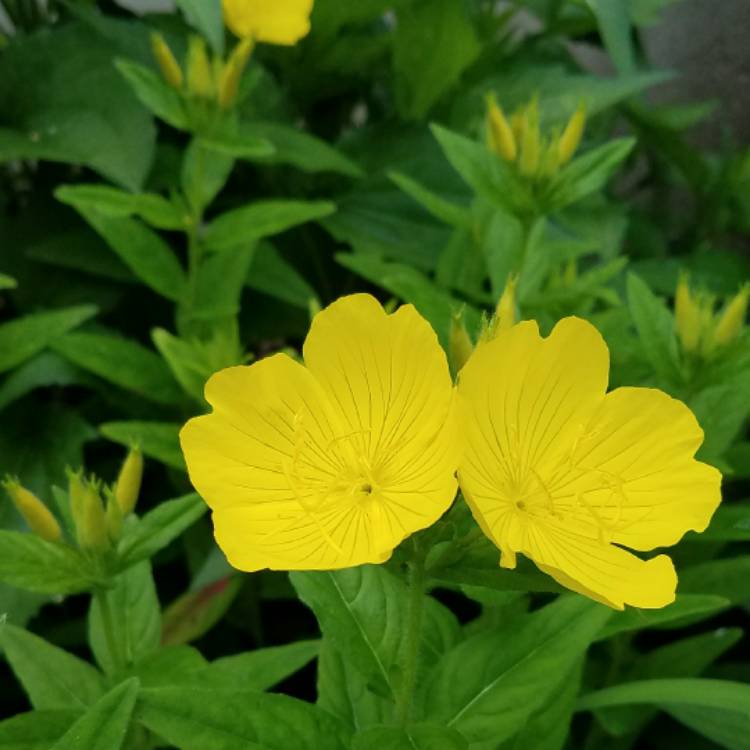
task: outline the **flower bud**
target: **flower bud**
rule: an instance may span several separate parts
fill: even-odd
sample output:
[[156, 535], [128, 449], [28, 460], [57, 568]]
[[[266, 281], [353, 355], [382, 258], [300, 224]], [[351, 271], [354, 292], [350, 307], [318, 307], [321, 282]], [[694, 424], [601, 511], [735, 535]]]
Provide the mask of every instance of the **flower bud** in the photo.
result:
[[713, 343], [717, 346], [723, 346], [738, 338], [744, 326], [748, 307], [748, 301], [750, 297], [750, 285], [745, 284], [742, 288], [727, 304], [713, 332]]
[[449, 346], [450, 360], [452, 367], [454, 373], [459, 373], [471, 355], [474, 349], [474, 345], [463, 321], [463, 313], [453, 314], [449, 337]]
[[108, 492], [106, 500], [106, 525], [109, 538], [114, 544], [120, 538], [122, 531], [124, 520], [124, 514], [116, 497], [113, 492]]
[[79, 545], [82, 549], [102, 551], [109, 546], [109, 536], [107, 526], [107, 519], [97, 483], [94, 479], [83, 482], [83, 488], [81, 499], [80, 516], [76, 519], [76, 528]]
[[34, 534], [49, 542], [59, 541], [62, 535], [61, 527], [53, 515], [43, 502], [32, 493], [19, 484], [17, 480], [8, 477], [1, 483], [18, 511], [23, 517]]
[[531, 177], [535, 175], [539, 167], [541, 151], [541, 137], [539, 124], [538, 102], [535, 97], [526, 108], [521, 121], [521, 151], [519, 163], [519, 168], [522, 175]]
[[166, 41], [162, 35], [155, 32], [151, 34], [151, 42], [152, 52], [164, 79], [172, 88], [181, 89], [183, 81], [183, 76], [182, 71], [178, 63]]
[[518, 277], [512, 274], [507, 279], [503, 292], [496, 308], [495, 317], [495, 332], [511, 328], [517, 322], [516, 311], [516, 289]]
[[691, 294], [687, 274], [682, 274], [679, 279], [675, 297], [675, 317], [677, 333], [683, 348], [685, 352], [695, 352], [699, 348], [703, 327], [703, 316], [700, 306]]
[[487, 96], [487, 139], [490, 150], [507, 161], [514, 162], [517, 156], [517, 145], [513, 131], [501, 108], [493, 96]]
[[247, 38], [238, 43], [220, 73], [219, 80], [218, 102], [221, 109], [229, 109], [234, 103], [237, 97], [242, 76], [253, 50], [254, 44], [253, 39]]
[[143, 457], [140, 448], [136, 446], [130, 450], [121, 468], [114, 490], [114, 496], [124, 518], [132, 513], [136, 506], [140, 490], [143, 472]]
[[189, 41], [187, 68], [187, 85], [189, 93], [199, 98], [208, 99], [213, 98], [215, 89], [212, 68], [207, 54], [205, 42], [200, 36], [192, 35]]
[[558, 149], [558, 166], [564, 165], [572, 158], [579, 146], [585, 129], [586, 117], [585, 107], [580, 105], [570, 119], [560, 138]]

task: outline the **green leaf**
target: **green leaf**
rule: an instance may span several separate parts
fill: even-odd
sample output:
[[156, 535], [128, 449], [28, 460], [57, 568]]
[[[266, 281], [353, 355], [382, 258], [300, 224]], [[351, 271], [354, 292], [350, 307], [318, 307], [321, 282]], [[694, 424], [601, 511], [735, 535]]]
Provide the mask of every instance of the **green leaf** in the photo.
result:
[[519, 180], [508, 165], [492, 154], [482, 145], [440, 126], [433, 124], [431, 130], [449, 162], [471, 188], [491, 203], [505, 208], [513, 213], [521, 209], [528, 209], [533, 203], [527, 189]]
[[25, 630], [6, 623], [0, 626], [0, 643], [10, 666], [22, 685], [34, 708], [42, 710], [67, 709], [81, 710], [93, 705], [104, 692], [104, 681], [102, 675], [91, 665]]
[[352, 750], [468, 750], [468, 743], [458, 732], [443, 726], [428, 724], [418, 724], [404, 728], [389, 726], [381, 726], [369, 727], [353, 737]]
[[0, 273], [0, 290], [11, 289], [15, 289], [18, 285], [16, 280], [9, 275]]
[[116, 654], [111, 653], [105, 632], [101, 600], [98, 596], [92, 598], [88, 618], [89, 644], [98, 663], [107, 674], [115, 674], [118, 670], [129, 667], [158, 650], [161, 636], [161, 614], [150, 564], [143, 560], [115, 578], [113, 587], [106, 590], [101, 596], [106, 597], [106, 603], [113, 625], [113, 635], [117, 650]]
[[624, 74], [632, 73], [635, 68], [635, 54], [632, 41], [632, 31], [630, 23], [630, 2], [626, 0], [585, 0], [595, 15], [605, 46], [611, 57], [619, 73]]
[[526, 750], [530, 748], [537, 750], [562, 750], [566, 744], [575, 707], [581, 684], [581, 673], [585, 659], [581, 659], [558, 683], [547, 699], [529, 718], [520, 732], [502, 746], [499, 750]]
[[32, 534], [13, 531], [0, 530], [0, 579], [6, 583], [32, 592], [56, 594], [69, 594], [88, 590], [98, 581], [89, 561], [77, 550], [64, 544], [48, 542]]
[[523, 225], [515, 216], [501, 209], [495, 209], [492, 213], [482, 235], [482, 250], [491, 284], [493, 298], [499, 299], [511, 274], [520, 272], [524, 257], [526, 240]]
[[602, 189], [622, 162], [630, 153], [635, 145], [635, 138], [622, 138], [610, 141], [577, 157], [557, 173], [550, 182], [543, 200], [550, 210], [558, 210], [578, 201]]
[[733, 557], [710, 561], [683, 568], [680, 572], [680, 591], [685, 593], [702, 594], [708, 594], [725, 598], [736, 604], [741, 604], [748, 601], [748, 592], [747, 583], [750, 576], [750, 555], [740, 555]]
[[115, 687], [87, 710], [85, 714], [74, 723], [66, 733], [50, 750], [119, 750], [123, 747], [130, 725], [140, 685], [137, 679], [132, 678]]
[[139, 444], [144, 455], [155, 459], [177, 470], [186, 471], [185, 462], [179, 445], [179, 431], [182, 425], [178, 423], [141, 421], [120, 421], [105, 423], [99, 426], [99, 430], [103, 436], [128, 448], [134, 444]]
[[267, 154], [250, 155], [236, 154], [241, 158], [247, 158], [267, 163], [282, 163], [289, 164], [307, 172], [333, 172], [356, 178], [363, 175], [361, 168], [355, 163], [326, 142], [308, 133], [277, 122], [253, 122], [240, 124], [240, 135], [241, 139], [258, 139], [272, 144], [273, 150]]
[[143, 658], [132, 670], [132, 674], [138, 678], [144, 688], [159, 687], [165, 687], [177, 685], [185, 685], [187, 680], [207, 667], [208, 663], [198, 650], [189, 646], [181, 645], [179, 646], [164, 646], [151, 655]]
[[132, 193], [109, 186], [96, 184], [64, 185], [57, 188], [55, 192], [57, 199], [67, 204], [95, 210], [105, 216], [124, 217], [139, 216], [154, 227], [167, 230], [182, 230], [186, 223], [185, 217], [175, 205], [160, 195], [152, 193]]
[[[393, 694], [393, 671], [399, 659], [405, 634], [392, 613], [408, 611], [408, 592], [405, 584], [382, 566], [365, 565], [355, 568], [330, 572], [291, 573], [290, 578], [301, 600], [314, 611], [324, 637], [359, 671], [379, 694], [386, 696]], [[427, 597], [425, 605], [425, 619], [422, 637], [422, 664], [431, 664], [457, 637], [457, 624], [452, 614], [431, 597]]]
[[422, 0], [409, 4], [399, 12], [394, 42], [393, 63], [396, 76], [396, 97], [399, 108], [407, 119], [421, 119], [431, 108], [459, 79], [462, 73], [474, 62], [481, 52], [481, 46], [465, 4], [462, 0]]
[[151, 557], [172, 542], [197, 521], [207, 510], [207, 506], [197, 494], [192, 493], [179, 498], [162, 502], [155, 508], [139, 519], [137, 524], [126, 530], [118, 549], [120, 567], [124, 569], [140, 561]]
[[747, 750], [750, 745], [750, 685], [729, 681], [695, 678], [678, 679], [660, 679], [637, 681], [618, 685], [583, 696], [578, 703], [578, 710], [590, 710], [609, 707], [638, 704], [659, 706], [693, 729], [731, 750]]
[[38, 388], [52, 386], [66, 386], [85, 382], [87, 377], [65, 359], [51, 352], [42, 352], [25, 362], [6, 377], [0, 386], [0, 410]]
[[177, 5], [182, 10], [190, 24], [206, 38], [217, 55], [224, 55], [224, 25], [220, 0], [176, 0]]
[[[111, 248], [137, 277], [158, 293], [168, 299], [175, 301], [181, 297], [186, 284], [186, 274], [168, 244], [156, 233], [138, 221], [127, 217], [108, 216], [86, 205], [73, 203], [74, 207], [82, 216], [106, 241]], [[58, 193], [58, 198], [63, 201], [71, 197], [70, 193]]]
[[[661, 609], [643, 610], [630, 607], [621, 612], [615, 612], [598, 635], [597, 640], [605, 639], [619, 633], [649, 628], [679, 628], [688, 622], [693, 623], [712, 616], [730, 607], [731, 603], [728, 599], [721, 596], [705, 594], [694, 594], [680, 593], [675, 602]], [[681, 582], [680, 590], [685, 589]]]
[[162, 619], [162, 636], [161, 641], [163, 645], [172, 645], [185, 644], [198, 639], [210, 631], [212, 627], [218, 623], [230, 608], [241, 588], [242, 582], [241, 577], [226, 577], [196, 590], [190, 591], [178, 598], [165, 609]]
[[321, 644], [317, 667], [317, 681], [318, 705], [332, 715], [336, 717], [352, 730], [362, 727], [386, 722], [393, 716], [393, 703], [377, 695], [369, 689], [366, 678], [360, 674], [347, 658], [343, 657], [330, 641], [324, 640]]
[[0, 68], [0, 99], [3, 103], [2, 127], [0, 131], [0, 161], [35, 159], [49, 160], [90, 167], [114, 182], [133, 190], [139, 190], [151, 167], [156, 137], [156, 131], [149, 113], [137, 103], [128, 87], [112, 66], [112, 42], [84, 24], [69, 18], [67, 22], [48, 33], [19, 34], [4, 48]]
[[153, 70], [134, 62], [120, 59], [115, 61], [115, 67], [130, 86], [142, 104], [146, 107], [155, 115], [174, 127], [180, 129], [188, 129], [188, 118], [181, 98], [178, 92], [162, 80]]
[[669, 382], [679, 382], [679, 357], [675, 332], [674, 317], [664, 303], [655, 296], [644, 282], [631, 272], [627, 278], [628, 305], [646, 357], [656, 373]]
[[170, 405], [182, 403], [182, 394], [165, 363], [158, 355], [135, 342], [116, 335], [98, 333], [76, 332], [64, 335], [53, 343], [52, 348], [58, 353], [78, 366], [122, 388], [133, 392], [151, 401]]
[[254, 650], [215, 660], [208, 666], [193, 675], [196, 687], [202, 683], [220, 689], [231, 689], [235, 686], [242, 685], [243, 689], [262, 691], [268, 690], [289, 677], [306, 665], [317, 656], [321, 644], [317, 641], [299, 641], [287, 645]]
[[35, 313], [0, 325], [0, 372], [14, 368], [47, 347], [58, 338], [92, 317], [97, 313], [97, 307], [85, 305], [46, 312]]
[[345, 750], [349, 747], [346, 732], [333, 718], [310, 704], [285, 696], [234, 689], [225, 691], [197, 689], [186, 687], [143, 689], [139, 701], [139, 720], [166, 741], [185, 750], [288, 750]]
[[446, 291], [438, 287], [424, 275], [412, 267], [396, 263], [388, 263], [375, 256], [362, 254], [338, 254], [335, 259], [342, 265], [414, 306], [431, 324], [435, 330], [442, 345], [447, 348], [454, 313], [463, 308], [467, 326], [471, 331], [478, 328], [480, 317], [476, 309], [456, 300]]
[[301, 224], [330, 215], [335, 211], [335, 205], [328, 202], [315, 202], [270, 200], [257, 202], [225, 213], [213, 220], [205, 230], [204, 240], [208, 248], [215, 251], [224, 251], [250, 244], [265, 237], [274, 235]]
[[[679, 640], [638, 656], [624, 676], [627, 681], [657, 678], [694, 677], [701, 673], [742, 638], [744, 632], [738, 628], [731, 629], [721, 628], [714, 631]], [[597, 719], [610, 734], [617, 736], [638, 733], [654, 716], [657, 710], [642, 706], [633, 705], [606, 709], [599, 709], [596, 713]]]
[[401, 190], [409, 195], [437, 219], [458, 228], [464, 228], [471, 227], [472, 223], [471, 213], [465, 208], [457, 205], [443, 198], [409, 177], [398, 172], [390, 172], [388, 176]]
[[33, 711], [17, 715], [13, 717], [0, 722], [0, 750], [49, 750], [53, 743], [60, 739], [80, 715], [80, 711], [61, 710], [59, 711]]
[[306, 311], [310, 310], [310, 303], [318, 298], [316, 291], [298, 271], [291, 264], [287, 262], [277, 249], [267, 241], [261, 241], [257, 245], [247, 277], [247, 286]]
[[700, 448], [698, 458], [713, 464], [724, 455], [741, 431], [750, 413], [750, 369], [732, 378], [727, 378], [716, 384], [703, 389], [687, 401], [704, 432], [704, 441]]
[[194, 138], [186, 149], [183, 159], [181, 171], [181, 186], [186, 198], [196, 214], [200, 214], [214, 199], [225, 185], [230, 175], [235, 162], [233, 157], [210, 149], [203, 145], [199, 139]]
[[555, 688], [557, 683], [549, 677], [569, 672], [612, 613], [609, 609], [580, 597], [567, 594], [539, 611], [527, 616], [523, 622], [514, 621], [504, 628], [480, 633], [461, 642], [444, 656], [437, 664], [426, 687], [424, 702], [428, 719], [444, 723], [460, 732], [472, 743], [499, 743], [515, 734]]
[[732, 502], [724, 500], [715, 513], [707, 530], [701, 533], [691, 532], [685, 538], [691, 542], [707, 543], [719, 541], [725, 542], [738, 541], [750, 541], [750, 501]]
[[274, 155], [275, 151], [273, 146], [267, 139], [251, 135], [243, 129], [239, 132], [233, 131], [225, 132], [209, 136], [205, 135], [200, 137], [198, 142], [202, 148], [212, 154], [217, 154], [234, 159], [257, 160]]

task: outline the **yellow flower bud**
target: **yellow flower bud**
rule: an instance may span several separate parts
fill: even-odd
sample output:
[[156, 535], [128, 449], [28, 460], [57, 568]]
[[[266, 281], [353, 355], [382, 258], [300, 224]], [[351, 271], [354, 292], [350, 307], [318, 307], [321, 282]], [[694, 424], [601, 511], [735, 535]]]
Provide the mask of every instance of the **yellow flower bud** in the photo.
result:
[[454, 373], [459, 373], [471, 355], [474, 349], [474, 345], [463, 321], [463, 313], [453, 315], [449, 337], [449, 346], [450, 360]]
[[19, 484], [16, 479], [6, 478], [2, 484], [18, 511], [23, 517], [34, 534], [49, 542], [59, 541], [62, 535], [61, 527], [53, 515], [43, 502], [32, 493]]
[[192, 35], [189, 41], [187, 68], [187, 84], [189, 93], [200, 98], [209, 99], [213, 97], [215, 89], [212, 68], [207, 52], [205, 42], [200, 36]]
[[181, 68], [166, 41], [162, 35], [155, 32], [151, 34], [151, 42], [152, 52], [164, 79], [170, 86], [176, 89], [181, 89], [183, 81], [183, 76]]
[[488, 146], [492, 152], [498, 155], [507, 161], [514, 162], [517, 156], [517, 145], [513, 131], [501, 108], [493, 96], [487, 96], [487, 134]]
[[121, 468], [114, 490], [114, 496], [124, 518], [132, 513], [137, 503], [140, 490], [143, 472], [143, 458], [140, 448], [136, 446], [130, 450]]
[[124, 521], [124, 515], [119, 503], [114, 494], [110, 492], [107, 496], [106, 507], [106, 520], [107, 530], [109, 537], [112, 542], [116, 542], [120, 538]]
[[516, 308], [516, 289], [518, 278], [516, 275], [510, 275], [507, 280], [503, 292], [496, 308], [495, 317], [495, 332], [508, 329], [517, 323]]
[[701, 311], [701, 307], [693, 297], [690, 290], [687, 274], [682, 274], [679, 279], [675, 297], [675, 315], [677, 334], [685, 352], [695, 352], [699, 348], [704, 322], [705, 313]]
[[242, 75], [253, 50], [254, 44], [252, 39], [246, 38], [236, 45], [228, 60], [222, 69], [219, 78], [219, 84], [218, 101], [221, 109], [229, 109], [235, 101], [237, 96]]
[[81, 498], [82, 502], [80, 517], [76, 519], [76, 528], [79, 544], [82, 549], [99, 550], [106, 549], [109, 545], [109, 538], [106, 514], [99, 490], [94, 480], [85, 481]]
[[584, 132], [586, 120], [586, 113], [584, 105], [580, 105], [571, 117], [564, 130], [560, 139], [558, 149], [558, 165], [561, 166], [569, 162], [575, 153], [579, 146]]
[[541, 138], [539, 124], [538, 101], [535, 97], [526, 108], [521, 123], [521, 150], [519, 168], [522, 175], [529, 176], [534, 176], [539, 168], [541, 149]]
[[738, 337], [743, 329], [747, 312], [750, 295], [750, 285], [745, 284], [741, 289], [727, 304], [713, 332], [712, 340], [715, 346], [724, 346]]

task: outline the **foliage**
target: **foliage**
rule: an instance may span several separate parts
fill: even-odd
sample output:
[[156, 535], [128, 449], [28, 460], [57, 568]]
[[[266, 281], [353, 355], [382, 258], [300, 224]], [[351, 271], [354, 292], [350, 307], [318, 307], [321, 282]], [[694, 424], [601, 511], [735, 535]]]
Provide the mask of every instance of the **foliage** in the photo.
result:
[[[671, 74], [652, 69], [637, 39], [671, 0], [572, 0], [495, 3], [484, 0], [315, 0], [310, 33], [295, 45], [240, 43], [223, 27], [220, 0], [179, 0], [175, 12], [137, 16], [115, 2], [0, 0], [10, 23], [0, 43], [0, 475], [14, 476], [58, 523], [46, 539], [33, 533], [7, 497], [0, 502], [0, 750], [279, 749], [479, 750], [672, 748], [750, 748], [750, 653], [747, 648], [750, 445], [750, 332], [744, 327], [750, 266], [742, 249], [750, 224], [750, 151], [728, 138], [720, 152], [695, 148], [693, 125], [722, 113], [694, 101], [671, 107], [649, 104], [646, 92]], [[400, 545], [389, 562], [339, 571], [236, 573], [215, 546], [205, 504], [190, 485], [177, 434], [188, 418], [208, 411], [202, 388], [212, 373], [284, 350], [296, 356], [313, 314], [343, 294], [368, 290], [389, 306], [409, 302], [430, 322], [454, 367], [493, 324], [492, 312], [507, 290], [505, 315], [538, 321], [545, 335], [562, 316], [583, 316], [601, 331], [611, 351], [610, 383], [659, 388], [690, 406], [706, 434], [699, 458], [724, 472], [723, 502], [705, 534], [689, 533], [672, 552], [680, 580], [676, 602], [662, 609], [614, 611], [563, 589], [529, 562], [505, 571], [460, 498], [437, 524]], [[136, 510], [118, 505], [118, 469], [125, 449], [136, 448], [147, 458]], [[584, 40], [609, 56], [615, 73], [603, 78], [582, 68], [572, 44]]]

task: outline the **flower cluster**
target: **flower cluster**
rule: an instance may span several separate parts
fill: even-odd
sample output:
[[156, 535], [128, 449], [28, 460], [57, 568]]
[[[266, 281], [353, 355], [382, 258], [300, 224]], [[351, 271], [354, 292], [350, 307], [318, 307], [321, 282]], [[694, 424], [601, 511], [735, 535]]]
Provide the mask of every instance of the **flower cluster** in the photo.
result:
[[499, 327], [481, 340], [453, 385], [443, 350], [429, 324], [408, 304], [389, 315], [369, 294], [344, 297], [316, 315], [303, 348], [304, 365], [281, 353], [252, 364], [219, 371], [208, 382], [205, 395], [214, 412], [190, 420], [180, 435], [192, 482], [212, 509], [217, 541], [235, 567], [248, 571], [263, 569], [331, 569], [385, 561], [405, 537], [434, 523], [454, 501], [458, 482], [479, 526], [501, 551], [500, 565], [513, 568], [520, 552], [562, 584], [612, 606], [662, 607], [673, 600], [677, 578], [670, 558], [662, 554], [645, 561], [623, 548], [645, 551], [676, 543], [688, 530], [705, 530], [720, 500], [720, 472], [692, 458], [702, 441], [702, 432], [689, 408], [658, 390], [621, 387], [607, 394], [608, 349], [594, 326], [578, 318], [564, 318], [545, 339], [532, 321]]

